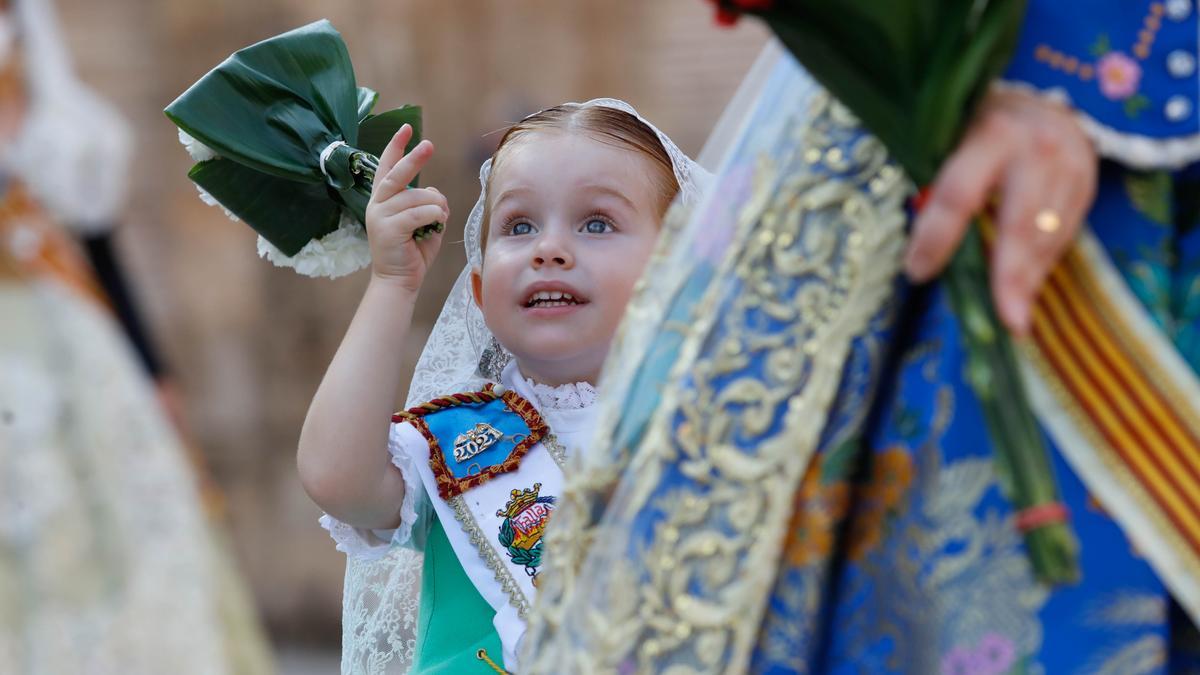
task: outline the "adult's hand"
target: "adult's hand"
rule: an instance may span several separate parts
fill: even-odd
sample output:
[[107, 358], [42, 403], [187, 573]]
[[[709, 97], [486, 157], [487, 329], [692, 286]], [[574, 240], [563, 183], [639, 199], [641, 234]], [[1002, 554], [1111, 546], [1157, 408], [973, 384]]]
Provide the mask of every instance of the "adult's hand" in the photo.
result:
[[999, 318], [1015, 335], [1025, 335], [1030, 327], [1032, 306], [1046, 277], [1073, 240], [1094, 198], [1099, 162], [1091, 142], [1067, 108], [1029, 93], [993, 88], [957, 149], [942, 167], [915, 222], [904, 266], [914, 282], [925, 282], [940, 273], [956, 251], [973, 217], [986, 207], [994, 195], [997, 199], [997, 234], [991, 260], [991, 286]]

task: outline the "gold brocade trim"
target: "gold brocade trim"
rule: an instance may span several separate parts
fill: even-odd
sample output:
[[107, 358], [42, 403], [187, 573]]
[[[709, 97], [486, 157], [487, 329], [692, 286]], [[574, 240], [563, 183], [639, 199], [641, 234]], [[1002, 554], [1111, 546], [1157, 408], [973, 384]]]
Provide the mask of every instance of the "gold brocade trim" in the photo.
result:
[[567, 454], [565, 447], [559, 442], [556, 435], [552, 433], [547, 433], [542, 442], [550, 455], [557, 465], [560, 470], [564, 468]]
[[[773, 157], [759, 156], [750, 198], [740, 210], [734, 239], [692, 317], [659, 405], [637, 447], [628, 449], [628, 465], [571, 473], [547, 543], [555, 567], [543, 571], [538, 607], [527, 634], [523, 665], [530, 673], [607, 672], [743, 673], [754, 648], [792, 510], [793, 495], [816, 447], [853, 339], [862, 333], [891, 291], [905, 239], [903, 201], [910, 187], [877, 140], [863, 133], [855, 120], [824, 92], [814, 92], [778, 120]], [[613, 444], [612, 420], [603, 420], [597, 449]], [[610, 356], [618, 362], [637, 357], [637, 345], [625, 345], [635, 353]], [[595, 505], [602, 507], [599, 524], [592, 523]], [[654, 293], [652, 282], [641, 293]]]
[[530, 607], [529, 600], [519, 586], [511, 571], [491, 544], [461, 494], [447, 500], [453, 511], [457, 520], [470, 541], [476, 548], [485, 564], [494, 574], [496, 580], [509, 598], [510, 603], [518, 610], [518, 615], [523, 619], [527, 617]]

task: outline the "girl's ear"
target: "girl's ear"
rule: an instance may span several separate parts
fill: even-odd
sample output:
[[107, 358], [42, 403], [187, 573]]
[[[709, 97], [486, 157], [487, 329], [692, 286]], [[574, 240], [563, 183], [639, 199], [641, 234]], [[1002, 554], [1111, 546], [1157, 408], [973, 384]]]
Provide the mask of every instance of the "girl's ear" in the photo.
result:
[[477, 267], [473, 267], [471, 271], [471, 288], [474, 301], [477, 307], [482, 311], [483, 288], [482, 283], [481, 268]]

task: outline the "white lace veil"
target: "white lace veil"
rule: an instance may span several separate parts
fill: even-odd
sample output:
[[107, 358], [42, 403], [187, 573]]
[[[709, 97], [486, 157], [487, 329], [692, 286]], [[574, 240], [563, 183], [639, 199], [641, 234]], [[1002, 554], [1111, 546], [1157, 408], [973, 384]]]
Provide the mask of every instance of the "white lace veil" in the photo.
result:
[[[450, 391], [459, 391], [480, 385], [486, 380], [496, 380], [508, 357], [494, 340], [473, 300], [470, 285], [471, 268], [482, 266], [482, 244], [485, 191], [492, 163], [489, 158], [480, 168], [480, 195], [466, 222], [464, 241], [467, 263], [457, 280], [432, 331], [416, 367], [406, 405], [413, 405]], [[655, 132], [671, 160], [680, 189], [679, 198], [687, 204], [696, 198], [710, 174], [688, 157], [664, 134], [637, 113], [635, 109], [624, 101], [602, 98], [578, 104], [582, 107], [602, 106], [625, 111], [635, 116]]]
[[[420, 552], [398, 548], [377, 561], [348, 557], [343, 604], [343, 642], [342, 673], [377, 675], [408, 672], [413, 655], [422, 559]], [[443, 394], [477, 388], [487, 381], [496, 381], [509, 356], [493, 338], [471, 296], [470, 271], [482, 264], [483, 213], [492, 160], [488, 160], [480, 167], [480, 195], [465, 224], [464, 243], [467, 261], [448, 297], [417, 364], [405, 405], [412, 406]], [[712, 175], [680, 150], [674, 142], [624, 101], [600, 97], [577, 105], [584, 107], [603, 106], [631, 113], [655, 133], [670, 158], [680, 190], [676, 199], [686, 204], [696, 202]]]

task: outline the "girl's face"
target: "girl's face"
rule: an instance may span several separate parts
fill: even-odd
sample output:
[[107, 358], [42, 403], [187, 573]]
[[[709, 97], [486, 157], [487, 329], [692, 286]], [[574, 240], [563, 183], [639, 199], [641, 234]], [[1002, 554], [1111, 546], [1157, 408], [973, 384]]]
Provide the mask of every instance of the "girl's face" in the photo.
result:
[[600, 142], [584, 134], [538, 130], [505, 147], [491, 179], [487, 246], [482, 269], [473, 270], [472, 281], [476, 300], [492, 333], [516, 357], [524, 375], [549, 385], [578, 381], [595, 381], [636, 282], [654, 246], [660, 225], [659, 204], [651, 162], [637, 153]]

